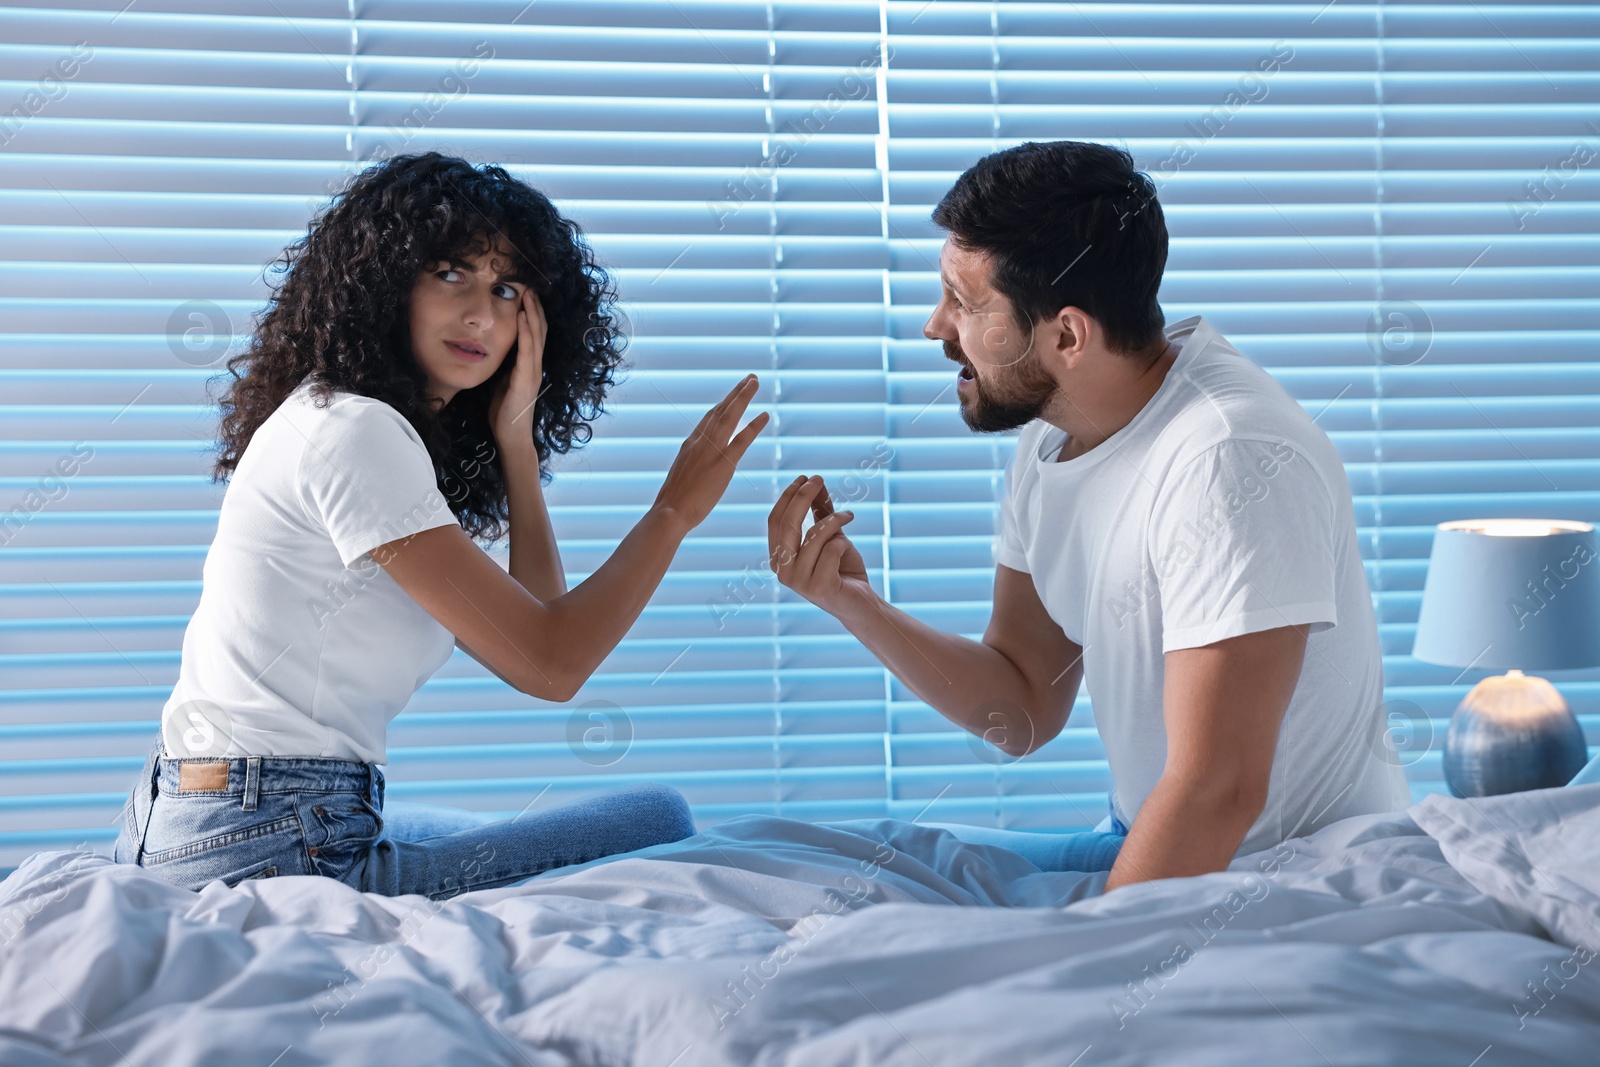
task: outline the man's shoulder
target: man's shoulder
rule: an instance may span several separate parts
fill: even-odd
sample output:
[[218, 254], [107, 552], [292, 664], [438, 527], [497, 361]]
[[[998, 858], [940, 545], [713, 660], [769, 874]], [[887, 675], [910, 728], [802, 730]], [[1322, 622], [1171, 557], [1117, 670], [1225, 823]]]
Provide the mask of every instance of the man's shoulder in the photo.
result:
[[1205, 348], [1184, 368], [1190, 395], [1165, 423], [1158, 436], [1168, 471], [1182, 468], [1203, 456], [1248, 456], [1251, 452], [1289, 449], [1311, 457], [1319, 464], [1338, 462], [1337, 453], [1325, 432], [1274, 376], [1213, 332], [1206, 339]]

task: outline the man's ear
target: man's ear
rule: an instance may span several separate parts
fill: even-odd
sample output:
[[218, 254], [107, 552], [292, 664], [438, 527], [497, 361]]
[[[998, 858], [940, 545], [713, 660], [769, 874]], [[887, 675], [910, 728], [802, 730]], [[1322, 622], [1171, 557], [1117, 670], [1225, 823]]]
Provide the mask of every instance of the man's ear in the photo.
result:
[[1050, 353], [1059, 364], [1070, 370], [1075, 369], [1086, 354], [1096, 326], [1092, 318], [1075, 306], [1067, 306], [1060, 310], [1054, 319], [1049, 321], [1047, 330], [1042, 328], [1050, 343]]

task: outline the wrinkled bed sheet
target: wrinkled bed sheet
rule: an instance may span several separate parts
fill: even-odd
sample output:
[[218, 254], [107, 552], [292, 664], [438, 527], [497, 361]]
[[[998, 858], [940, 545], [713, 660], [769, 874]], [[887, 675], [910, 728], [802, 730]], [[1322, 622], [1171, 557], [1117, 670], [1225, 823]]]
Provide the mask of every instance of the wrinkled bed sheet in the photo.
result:
[[1019, 1064], [1382, 1065], [1600, 1064], [1600, 784], [1472, 800], [1430, 795], [1403, 813], [1354, 817], [1233, 862], [1227, 872], [1135, 884], [1101, 896], [1107, 874], [1044, 873], [1006, 849], [963, 844], [945, 831], [889, 819], [810, 824], [768, 816], [741, 816], [688, 839], [441, 901], [363, 894], [328, 878], [282, 877], [187, 892], [88, 852], [40, 852], [0, 884], [0, 1066], [362, 1064], [631, 1065], [635, 1067]]

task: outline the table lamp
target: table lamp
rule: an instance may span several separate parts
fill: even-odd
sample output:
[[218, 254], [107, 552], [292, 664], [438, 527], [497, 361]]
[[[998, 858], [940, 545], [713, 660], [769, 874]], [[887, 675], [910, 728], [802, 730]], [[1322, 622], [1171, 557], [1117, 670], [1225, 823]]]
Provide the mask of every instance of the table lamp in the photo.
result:
[[1478, 682], [1456, 708], [1448, 728], [1443, 759], [1446, 782], [1455, 797], [1474, 797], [1566, 785], [1588, 762], [1586, 741], [1576, 718], [1553, 684], [1523, 671], [1583, 668], [1600, 664], [1600, 557], [1592, 524], [1576, 521], [1528, 519], [1476, 519], [1439, 523], [1434, 538], [1412, 653], [1418, 660], [1452, 667], [1506, 670]]

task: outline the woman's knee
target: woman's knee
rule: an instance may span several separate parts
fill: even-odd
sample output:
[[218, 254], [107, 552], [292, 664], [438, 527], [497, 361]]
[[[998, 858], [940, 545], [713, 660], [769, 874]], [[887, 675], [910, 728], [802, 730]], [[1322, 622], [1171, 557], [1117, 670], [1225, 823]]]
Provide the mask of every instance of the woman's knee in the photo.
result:
[[618, 791], [640, 808], [641, 826], [648, 827], [648, 834], [660, 843], [677, 841], [694, 835], [697, 831], [689, 804], [681, 792], [670, 786], [657, 783], [646, 783]]

